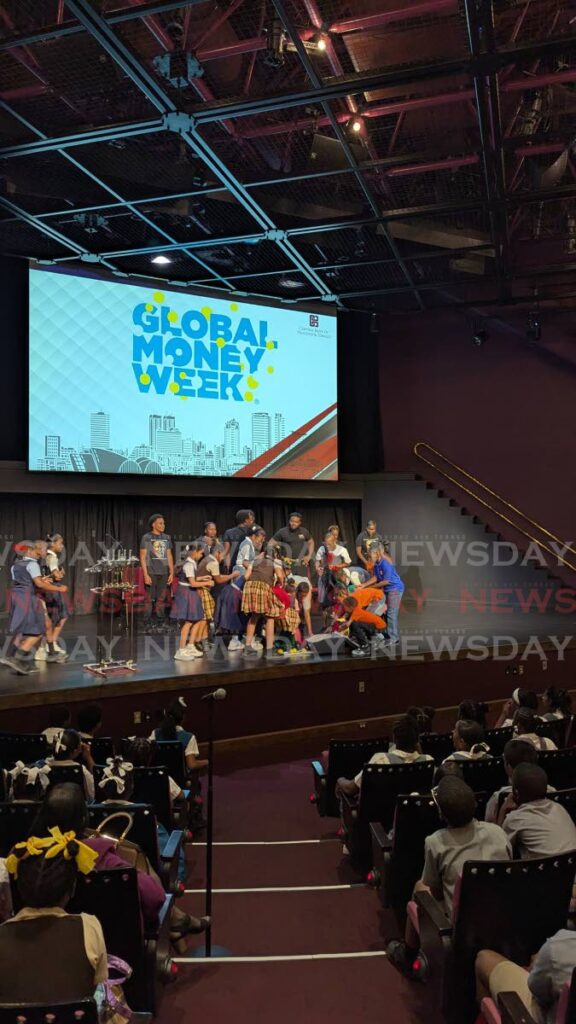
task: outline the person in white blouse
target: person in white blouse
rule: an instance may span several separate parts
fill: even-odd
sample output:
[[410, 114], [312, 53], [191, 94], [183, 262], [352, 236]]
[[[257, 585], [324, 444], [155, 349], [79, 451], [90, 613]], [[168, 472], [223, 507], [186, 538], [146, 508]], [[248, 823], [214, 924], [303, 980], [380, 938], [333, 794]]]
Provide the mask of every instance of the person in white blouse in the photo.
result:
[[339, 543], [333, 531], [331, 530], [325, 535], [323, 544], [318, 548], [315, 558], [315, 564], [318, 577], [318, 600], [321, 607], [325, 608], [328, 597], [330, 584], [332, 580], [331, 575], [333, 569], [351, 566], [351, 560], [347, 548]]

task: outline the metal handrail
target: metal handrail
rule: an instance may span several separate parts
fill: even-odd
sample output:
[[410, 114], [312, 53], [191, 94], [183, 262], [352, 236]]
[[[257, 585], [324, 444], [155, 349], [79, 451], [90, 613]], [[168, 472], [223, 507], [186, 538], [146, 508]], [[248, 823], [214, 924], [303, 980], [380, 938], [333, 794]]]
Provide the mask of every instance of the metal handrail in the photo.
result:
[[524, 528], [497, 509], [441, 467], [421, 453], [420, 449], [425, 448], [443, 461], [454, 470], [473, 482], [482, 490], [496, 499], [512, 512], [560, 545], [564, 550], [576, 555], [576, 550], [567, 544], [542, 525], [523, 512], [502, 496], [425, 441], [417, 441], [413, 448], [413, 454], [458, 487], [530, 540], [553, 556], [558, 561], [572, 570], [576, 572], [576, 566], [552, 549], [543, 541], [534, 536]]

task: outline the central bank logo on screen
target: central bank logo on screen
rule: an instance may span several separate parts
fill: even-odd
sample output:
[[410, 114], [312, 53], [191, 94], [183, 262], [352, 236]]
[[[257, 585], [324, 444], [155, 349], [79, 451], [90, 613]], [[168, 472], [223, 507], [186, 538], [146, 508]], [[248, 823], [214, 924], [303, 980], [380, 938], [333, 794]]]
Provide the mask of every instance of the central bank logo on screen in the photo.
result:
[[336, 316], [233, 300], [229, 297], [204, 297], [166, 288], [145, 287], [87, 275], [34, 269], [30, 271], [30, 330], [29, 469], [45, 471], [134, 474], [336, 479], [337, 473]]

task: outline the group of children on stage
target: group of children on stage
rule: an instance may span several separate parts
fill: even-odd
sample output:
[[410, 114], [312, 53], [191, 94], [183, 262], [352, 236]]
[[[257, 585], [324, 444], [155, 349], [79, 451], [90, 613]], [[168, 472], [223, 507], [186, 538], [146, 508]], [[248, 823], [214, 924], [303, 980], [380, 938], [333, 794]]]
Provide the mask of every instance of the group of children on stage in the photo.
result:
[[[170, 535], [166, 533], [164, 515], [152, 515], [140, 545], [140, 562], [149, 605], [145, 627], [161, 628], [166, 615], [180, 626], [179, 645], [174, 659], [186, 661], [204, 657], [216, 635], [227, 638], [227, 651], [257, 656], [265, 647], [268, 658], [279, 659], [290, 653], [310, 655], [304, 639], [313, 633], [311, 620], [312, 588], [309, 567], [313, 558], [318, 578], [317, 594], [325, 631], [337, 631], [349, 635], [359, 653], [367, 653], [376, 646], [398, 642], [397, 617], [403, 586], [373, 521], [356, 539], [357, 566], [353, 566], [337, 526], [331, 526], [315, 554], [313, 536], [303, 527], [301, 513], [292, 513], [287, 524], [269, 540], [251, 510], [240, 510], [236, 517], [237, 525], [226, 531], [220, 541], [215, 523], [205, 523], [202, 535], [186, 547], [181, 563], [175, 566]], [[3, 661], [22, 675], [34, 671], [34, 659], [61, 663], [68, 658], [58, 639], [66, 620], [64, 572], [61, 563], [64, 547], [63, 535], [56, 533], [44, 540], [18, 545], [16, 559], [11, 569], [10, 649]]]

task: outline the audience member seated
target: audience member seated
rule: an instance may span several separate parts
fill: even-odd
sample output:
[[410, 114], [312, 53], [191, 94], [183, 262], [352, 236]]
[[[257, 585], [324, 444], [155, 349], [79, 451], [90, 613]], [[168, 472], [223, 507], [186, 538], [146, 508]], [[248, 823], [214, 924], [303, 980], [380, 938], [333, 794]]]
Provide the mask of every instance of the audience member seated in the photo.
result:
[[198, 743], [194, 734], [184, 729], [183, 724], [187, 706], [184, 697], [180, 697], [162, 711], [160, 725], [150, 734], [149, 741], [162, 741], [179, 740], [184, 749], [186, 767], [188, 771], [196, 770], [207, 766], [208, 761], [199, 757]]
[[80, 760], [82, 763], [85, 797], [90, 802], [94, 800], [94, 786], [93, 773], [94, 763], [89, 746], [82, 741], [77, 731], [72, 729], [65, 729], [60, 737], [56, 738], [53, 745], [53, 754], [46, 759], [47, 764], [64, 767], [76, 765]]
[[484, 741], [484, 729], [478, 722], [459, 718], [455, 725], [453, 733], [454, 752], [447, 757], [444, 761], [475, 760], [491, 757], [489, 747]]
[[[405, 715], [394, 724], [393, 731], [393, 748], [386, 752], [377, 752], [370, 759], [369, 764], [395, 764], [421, 762], [434, 760], [430, 755], [422, 754], [419, 745], [418, 729], [412, 717]], [[360, 789], [362, 778], [361, 770], [352, 781], [341, 776], [337, 782], [337, 789], [349, 796], [357, 796]]]
[[553, 740], [546, 737], [537, 735], [535, 731], [539, 719], [535, 712], [528, 708], [522, 707], [515, 712], [513, 722], [515, 736], [533, 744], [536, 749], [544, 751], [558, 749]]
[[500, 993], [516, 992], [536, 1024], [555, 1024], [557, 1003], [564, 985], [570, 982], [576, 963], [576, 931], [562, 929], [547, 940], [533, 959], [529, 969], [518, 965], [492, 950], [481, 950], [476, 959], [476, 974], [478, 999], [490, 996], [496, 1004]]
[[[48, 793], [32, 827], [32, 832], [39, 836], [50, 835], [50, 828], [57, 827], [64, 833], [73, 832], [97, 854], [93, 866], [96, 871], [129, 866], [115, 851], [116, 841], [102, 836], [90, 835], [87, 828], [88, 819], [86, 802], [79, 786], [72, 783], [64, 783], [54, 786]], [[157, 925], [159, 912], [164, 902], [165, 894], [161, 884], [157, 878], [138, 870], [138, 885], [143, 919], [146, 925], [153, 928]]]
[[[66, 913], [65, 908], [73, 895], [78, 871], [88, 873], [94, 866], [97, 854], [73, 834], [64, 836], [57, 827], [39, 837], [34, 836], [16, 846], [6, 861], [7, 869], [15, 876], [17, 889], [23, 908], [13, 917], [0, 926], [0, 1003], [32, 1003], [45, 1004], [64, 1003], [93, 997], [96, 985], [108, 979], [107, 955], [101, 926], [96, 917], [87, 914], [73, 915]], [[82, 798], [80, 787], [72, 785], [72, 789]]]
[[495, 724], [495, 728], [508, 727], [513, 726], [513, 719], [515, 711], [522, 706], [536, 712], [538, 708], [538, 696], [536, 692], [522, 688], [517, 688], [513, 691], [512, 698], [505, 702], [503, 706], [499, 717]]
[[545, 721], [553, 721], [571, 717], [572, 712], [571, 701], [571, 696], [567, 690], [550, 686], [544, 692], [542, 697], [544, 712], [540, 717]]
[[[126, 756], [134, 767], [149, 767], [153, 764], [155, 749], [155, 741], [141, 737], [132, 737], [126, 751]], [[184, 794], [181, 788], [173, 778], [169, 777], [169, 784], [170, 798], [173, 803], [178, 800], [184, 799]], [[159, 828], [164, 828], [159, 823]]]
[[416, 707], [418, 706], [410, 706], [405, 713], [415, 721], [419, 734], [431, 732], [434, 718], [436, 714], [436, 709], [430, 706]]
[[77, 717], [77, 730], [79, 735], [83, 741], [92, 741], [101, 728], [103, 715], [101, 706], [96, 703], [89, 703], [84, 705], [79, 709]]
[[[102, 803], [129, 804], [132, 800], [134, 788], [134, 763], [125, 761], [120, 757], [116, 757], [108, 762], [102, 778], [98, 785], [98, 795]], [[142, 767], [149, 766], [152, 757], [153, 749], [151, 742], [141, 738], [133, 740], [129, 749], [135, 752], [138, 760], [147, 762]], [[159, 851], [163, 852], [170, 838], [168, 831], [163, 824], [158, 821], [156, 823]], [[186, 865], [184, 847], [180, 852], [178, 879], [181, 883], [186, 883]], [[181, 796], [180, 787], [170, 778], [170, 792], [176, 791]]]
[[465, 699], [460, 704], [458, 710], [458, 720], [465, 720], [477, 722], [484, 730], [489, 727], [486, 720], [489, 709], [489, 705], [484, 702], [469, 699]]
[[576, 826], [566, 809], [558, 803], [547, 799], [547, 774], [538, 764], [521, 763], [514, 771], [512, 777], [512, 791], [501, 807], [498, 819], [511, 843], [516, 858], [526, 859], [557, 855], [576, 850]]
[[[511, 846], [504, 832], [498, 825], [475, 820], [476, 800], [474, 793], [464, 781], [453, 775], [444, 777], [432, 793], [442, 819], [446, 822], [446, 826], [426, 838], [424, 866], [421, 879], [416, 883], [415, 891], [429, 891], [438, 901], [443, 902], [446, 914], [451, 919], [454, 895], [465, 862], [469, 860], [506, 860], [511, 858]], [[419, 953], [419, 938], [415, 909], [409, 904], [405, 941], [394, 940], [387, 945], [387, 952], [390, 962], [409, 977], [414, 977], [413, 964]]]
[[50, 764], [25, 765], [20, 761], [7, 773], [10, 781], [10, 795], [12, 802], [24, 803], [41, 802], [50, 783]]
[[53, 705], [49, 707], [48, 717], [49, 719], [49, 726], [41, 732], [46, 738], [47, 743], [52, 746], [55, 739], [61, 736], [64, 730], [71, 727], [72, 717], [69, 707], [61, 705]]
[[[522, 739], [509, 740], [504, 749], [503, 758], [504, 767], [509, 780], [511, 781], [514, 770], [520, 763], [537, 764], [538, 755], [534, 745]], [[512, 791], [511, 784], [502, 787], [491, 796], [486, 806], [485, 819], [488, 822], [496, 823], [498, 819], [499, 807], [502, 795], [508, 796]], [[553, 787], [548, 786], [548, 790], [553, 792]]]

